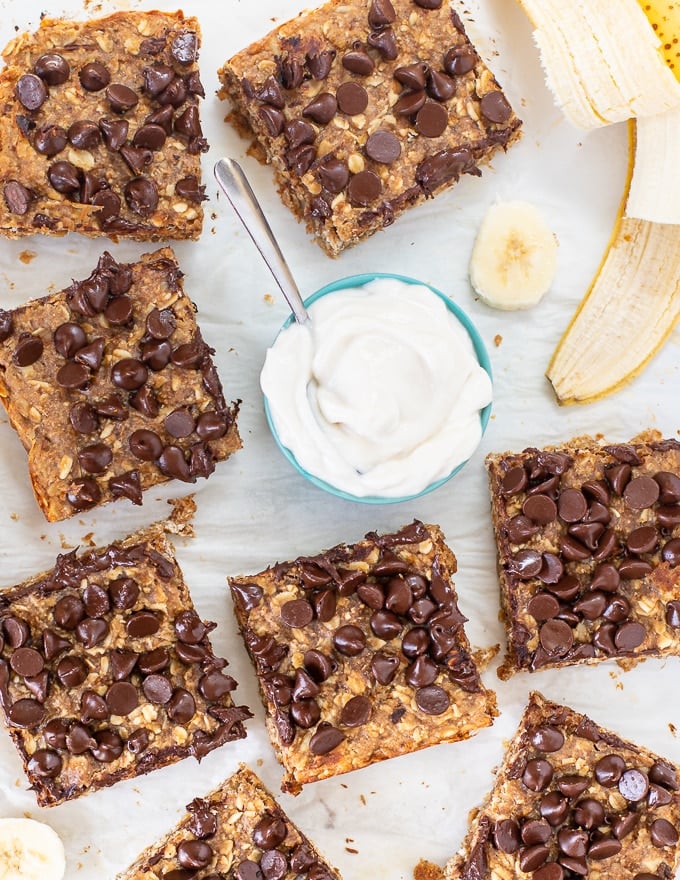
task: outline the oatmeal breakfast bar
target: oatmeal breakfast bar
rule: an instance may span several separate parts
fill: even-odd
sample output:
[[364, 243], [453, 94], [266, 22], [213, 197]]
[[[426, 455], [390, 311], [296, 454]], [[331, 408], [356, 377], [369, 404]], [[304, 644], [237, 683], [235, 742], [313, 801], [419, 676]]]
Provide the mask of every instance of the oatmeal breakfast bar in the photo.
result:
[[199, 98], [204, 96], [197, 63], [201, 33], [197, 20], [175, 13], [126, 11], [86, 21], [45, 18], [36, 34], [21, 33], [3, 51], [6, 67], [0, 75], [0, 234], [13, 237], [35, 233], [58, 234], [74, 231], [90, 236], [130, 237], [136, 240], [197, 239], [203, 221], [200, 153], [208, 149], [199, 118]]
[[470, 830], [459, 852], [446, 866], [445, 880], [519, 880], [530, 876], [534, 880], [565, 880], [610, 878], [618, 880], [672, 880], [679, 864], [680, 797], [677, 766], [595, 724], [590, 718], [533, 693], [515, 736], [510, 743], [491, 792], [472, 820]]
[[326, 863], [306, 836], [295, 826], [256, 775], [242, 764], [240, 769], [220, 787], [204, 798], [196, 798], [186, 806], [188, 813], [162, 841], [149, 847], [128, 870], [119, 876], [118, 880], [143, 880], [197, 878], [212, 880], [229, 877], [235, 880], [341, 880], [340, 875]]
[[332, 0], [285, 23], [226, 62], [219, 72], [223, 87], [221, 95], [232, 103], [231, 118], [243, 132], [254, 137], [268, 163], [272, 163], [281, 198], [331, 256], [393, 222], [400, 213], [449, 187], [464, 173], [480, 175], [479, 167], [500, 148], [507, 149], [518, 137], [520, 123], [495, 78], [468, 39], [460, 18], [445, 0]]
[[0, 707], [40, 806], [51, 806], [192, 756], [199, 760], [224, 743], [245, 737], [242, 721], [252, 716], [246, 707], [234, 705], [231, 695], [237, 683], [223, 671], [227, 661], [214, 656], [208, 634], [215, 625], [199, 619], [164, 529], [172, 527], [161, 522], [104, 548], [90, 550], [78, 556], [74, 551], [59, 556], [53, 569], [0, 594]]
[[28, 454], [29, 471], [38, 503], [48, 520], [60, 520], [113, 499], [125, 497], [141, 505], [143, 489], [173, 478], [190, 483], [213, 472], [216, 463], [241, 447], [236, 424], [238, 405], [227, 406], [209, 346], [204, 342], [196, 322], [194, 306], [182, 289], [182, 274], [172, 250], [166, 248], [143, 256], [137, 264], [119, 264], [105, 251], [89, 278], [11, 311], [0, 310], [0, 399]]
[[680, 656], [680, 442], [650, 431], [627, 444], [609, 445], [583, 436], [559, 446], [487, 456], [492, 506], [492, 516], [497, 543], [502, 615], [508, 635], [507, 655], [498, 675], [504, 679], [519, 671], [615, 658], [624, 669], [647, 656]]
[[466, 617], [459, 611], [452, 577], [457, 564], [438, 527], [415, 521], [393, 535], [369, 534], [355, 545], [340, 545], [317, 555], [274, 566], [254, 576], [230, 578], [235, 613], [257, 675], [270, 739], [286, 772], [281, 789], [297, 794], [303, 785], [436, 744], [463, 740], [492, 723], [497, 713], [494, 693], [483, 688], [463, 627]]

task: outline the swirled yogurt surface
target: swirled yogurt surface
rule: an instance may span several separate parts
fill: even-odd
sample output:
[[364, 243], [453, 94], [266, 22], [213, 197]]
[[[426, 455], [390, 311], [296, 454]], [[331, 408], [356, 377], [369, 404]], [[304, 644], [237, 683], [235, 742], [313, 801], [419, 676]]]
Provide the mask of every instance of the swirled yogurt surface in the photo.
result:
[[306, 471], [336, 488], [358, 497], [375, 496], [393, 498], [417, 494], [467, 460], [482, 439], [480, 412], [493, 398], [489, 374], [480, 366], [467, 330], [439, 297], [427, 287], [383, 277], [359, 287], [341, 289], [318, 298], [309, 308], [311, 321], [302, 326], [294, 323], [281, 332], [267, 353], [260, 381], [279, 440]]

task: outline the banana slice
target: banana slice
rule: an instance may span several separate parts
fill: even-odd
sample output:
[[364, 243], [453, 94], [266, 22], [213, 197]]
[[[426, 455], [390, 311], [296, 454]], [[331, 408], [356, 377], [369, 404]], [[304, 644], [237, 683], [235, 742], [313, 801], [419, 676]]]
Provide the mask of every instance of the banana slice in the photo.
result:
[[660, 114], [680, 105], [680, 83], [671, 69], [670, 57], [677, 48], [670, 37], [662, 44], [658, 34], [660, 29], [668, 36], [677, 22], [677, 1], [661, 0], [557, 0], [518, 0], [534, 27], [534, 39], [539, 49], [548, 85], [566, 116], [578, 127], [589, 129], [635, 117]]
[[59, 837], [53, 829], [43, 823], [24, 818], [18, 819], [0, 819], [0, 880], [64, 880], [66, 865], [64, 847]]
[[486, 304], [497, 309], [510, 310], [529, 308], [537, 304], [551, 286], [557, 267], [557, 239], [547, 226], [539, 210], [532, 204], [521, 201], [498, 202], [489, 208], [479, 229], [471, 257], [469, 270], [472, 286]]

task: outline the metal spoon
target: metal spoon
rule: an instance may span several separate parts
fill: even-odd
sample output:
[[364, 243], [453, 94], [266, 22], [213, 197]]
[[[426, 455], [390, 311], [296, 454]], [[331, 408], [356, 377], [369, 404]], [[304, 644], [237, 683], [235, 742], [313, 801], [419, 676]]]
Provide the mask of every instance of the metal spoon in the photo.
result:
[[222, 158], [215, 164], [214, 171], [215, 177], [264, 260], [290, 307], [297, 323], [304, 324], [310, 319], [295, 281], [265, 216], [243, 170], [237, 162], [230, 158]]

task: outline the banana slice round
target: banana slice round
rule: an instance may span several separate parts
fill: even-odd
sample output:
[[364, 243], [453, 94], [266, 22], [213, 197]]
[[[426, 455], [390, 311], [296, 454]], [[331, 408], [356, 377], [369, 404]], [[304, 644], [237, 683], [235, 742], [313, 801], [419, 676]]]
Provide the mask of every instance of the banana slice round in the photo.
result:
[[537, 304], [550, 287], [556, 274], [558, 242], [537, 207], [530, 203], [521, 201], [498, 202], [489, 208], [479, 229], [471, 257], [469, 271], [472, 286], [483, 301], [489, 306], [504, 310], [527, 309]]
[[38, 821], [22, 818], [0, 819], [0, 880], [64, 880], [66, 865], [64, 848], [60, 838], [52, 828]]

